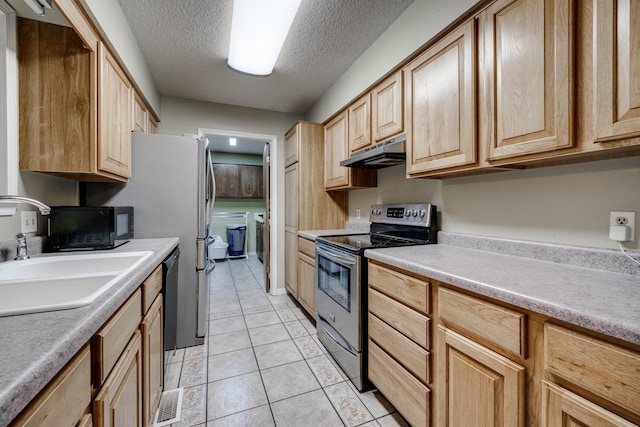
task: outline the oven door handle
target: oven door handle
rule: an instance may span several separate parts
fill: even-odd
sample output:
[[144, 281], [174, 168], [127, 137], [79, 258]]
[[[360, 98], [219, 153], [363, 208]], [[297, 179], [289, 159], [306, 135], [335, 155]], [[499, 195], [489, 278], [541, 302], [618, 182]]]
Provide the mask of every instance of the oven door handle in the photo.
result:
[[343, 337], [338, 334], [339, 338], [338, 338], [331, 333], [325, 325], [330, 325], [327, 321], [322, 315], [318, 314], [318, 318], [320, 321], [320, 325], [325, 333], [337, 344], [344, 349], [352, 354], [357, 355], [358, 351], [347, 341]]
[[316, 246], [316, 250], [318, 254], [336, 263], [349, 266], [353, 266], [357, 265], [357, 260], [353, 258], [349, 257], [342, 256], [341, 254]]

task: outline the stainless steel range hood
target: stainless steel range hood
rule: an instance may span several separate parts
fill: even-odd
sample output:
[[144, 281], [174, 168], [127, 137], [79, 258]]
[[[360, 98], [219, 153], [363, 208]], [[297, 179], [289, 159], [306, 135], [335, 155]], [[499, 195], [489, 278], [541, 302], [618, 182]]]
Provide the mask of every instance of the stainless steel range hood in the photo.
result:
[[348, 159], [340, 162], [341, 166], [356, 168], [360, 168], [377, 169], [397, 165], [405, 162], [405, 148], [406, 134], [402, 134], [395, 137], [372, 146], [356, 152]]

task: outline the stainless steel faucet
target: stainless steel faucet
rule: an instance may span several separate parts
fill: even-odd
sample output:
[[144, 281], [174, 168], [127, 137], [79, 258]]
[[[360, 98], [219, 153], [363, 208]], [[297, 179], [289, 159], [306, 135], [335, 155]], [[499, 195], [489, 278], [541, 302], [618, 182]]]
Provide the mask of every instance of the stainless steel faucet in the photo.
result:
[[27, 247], [26, 236], [22, 233], [20, 233], [16, 235], [17, 243], [17, 254], [14, 260], [26, 260], [30, 258], [28, 255], [27, 251]]
[[25, 203], [30, 204], [38, 208], [42, 215], [50, 215], [50, 207], [41, 202], [37, 200], [25, 197], [12, 195], [0, 195], [0, 203]]

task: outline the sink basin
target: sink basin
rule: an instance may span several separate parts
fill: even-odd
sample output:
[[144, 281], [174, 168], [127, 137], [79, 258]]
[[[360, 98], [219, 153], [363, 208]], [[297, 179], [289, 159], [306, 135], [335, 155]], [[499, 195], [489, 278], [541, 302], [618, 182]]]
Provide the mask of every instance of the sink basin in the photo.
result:
[[38, 257], [22, 261], [11, 261], [0, 263], [0, 316], [60, 310], [81, 307], [92, 302], [141, 264], [153, 253], [145, 250], [144, 252], [98, 253], [87, 254]]

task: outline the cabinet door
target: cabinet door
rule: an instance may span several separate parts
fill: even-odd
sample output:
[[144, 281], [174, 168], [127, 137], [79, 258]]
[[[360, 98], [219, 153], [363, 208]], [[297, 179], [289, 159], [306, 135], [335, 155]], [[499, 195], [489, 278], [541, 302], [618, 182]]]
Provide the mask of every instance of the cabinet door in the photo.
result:
[[137, 330], [134, 336], [129, 343], [115, 367], [98, 393], [94, 401], [93, 411], [94, 427], [126, 427], [143, 425], [142, 390], [142, 360], [141, 335]]
[[213, 167], [216, 184], [216, 197], [223, 198], [240, 198], [240, 193], [239, 183], [240, 181], [240, 166], [232, 164], [214, 164]]
[[359, 150], [371, 145], [371, 116], [370, 101], [371, 97], [369, 93], [368, 93], [349, 106], [348, 111], [348, 133], [349, 147], [351, 152]]
[[163, 359], [164, 355], [163, 346], [163, 313], [162, 296], [159, 295], [143, 319], [141, 325], [143, 345], [143, 419], [146, 425], [152, 425], [153, 423], [156, 409], [159, 403], [163, 388]]
[[438, 389], [437, 397], [438, 403], [438, 426], [446, 426], [493, 427], [497, 426], [514, 427], [525, 425], [525, 368], [467, 338], [439, 325], [437, 333], [438, 346], [436, 351], [438, 364], [436, 384]]
[[372, 137], [373, 143], [379, 142], [385, 139], [402, 132], [404, 128], [404, 124], [402, 87], [402, 71], [399, 70], [379, 84], [372, 90], [371, 97], [371, 103]]
[[328, 123], [324, 127], [325, 142], [325, 171], [324, 176], [325, 184], [325, 188], [330, 189], [334, 188], [347, 187], [350, 185], [350, 177], [348, 168], [340, 166], [340, 161], [344, 160], [349, 157], [348, 136], [348, 124], [347, 111], [345, 110]]
[[99, 106], [99, 119], [98, 126], [99, 130], [98, 147], [98, 170], [127, 178], [131, 177], [131, 150], [132, 90], [131, 84], [115, 59], [101, 42], [98, 49], [100, 62], [99, 73], [99, 92], [98, 96]]
[[594, 29], [594, 84], [593, 88], [595, 112], [594, 133], [596, 141], [602, 141], [632, 137], [640, 135], [640, 85], [638, 81], [640, 74], [640, 0], [596, 0], [594, 10], [594, 21], [597, 25]]
[[145, 107], [144, 103], [137, 93], [134, 94], [133, 115], [133, 131], [135, 132], [146, 133], [148, 129], [147, 128], [148, 123], [146, 105]]
[[297, 234], [298, 230], [298, 164], [297, 163], [288, 167], [285, 171], [285, 231]]
[[608, 427], [632, 427], [636, 425], [627, 421], [591, 402], [569, 391], [551, 383], [543, 381], [542, 392], [543, 390], [543, 427], [573, 427], [577, 426]]
[[425, 52], [404, 68], [407, 147], [407, 157], [406, 168], [409, 175], [473, 164], [477, 162], [475, 86], [475, 21], [471, 20], [451, 33], [444, 39]]
[[574, 85], [573, 46], [573, 2], [569, 0], [498, 0], [483, 13], [484, 59], [481, 65], [481, 127], [482, 146], [488, 147], [488, 160], [497, 160], [567, 148], [573, 146], [573, 89]]
[[299, 253], [298, 274], [298, 282], [299, 300], [302, 305], [312, 316], [314, 318], [316, 317], [315, 298], [315, 276], [316, 272], [315, 267], [315, 260], [305, 254]]
[[240, 195], [241, 198], [264, 198], [263, 183], [263, 166], [245, 165], [240, 165], [240, 186], [241, 190]]
[[299, 124], [297, 124], [289, 130], [285, 136], [285, 168], [292, 164], [298, 161], [299, 131], [298, 133]]
[[298, 278], [297, 274], [298, 266], [298, 237], [296, 233], [285, 231], [285, 284], [286, 288], [292, 295], [296, 299], [298, 299]]

